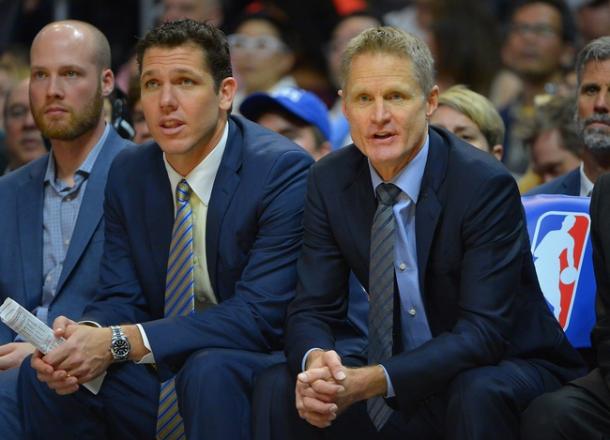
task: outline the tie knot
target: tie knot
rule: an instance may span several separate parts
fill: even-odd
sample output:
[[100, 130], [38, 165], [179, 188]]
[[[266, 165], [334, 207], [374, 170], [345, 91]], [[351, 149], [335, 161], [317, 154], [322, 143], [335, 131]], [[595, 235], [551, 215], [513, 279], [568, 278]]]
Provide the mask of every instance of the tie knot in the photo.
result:
[[389, 183], [383, 183], [378, 185], [376, 189], [377, 197], [380, 203], [387, 206], [391, 206], [396, 203], [396, 199], [401, 191], [396, 185]]
[[188, 201], [190, 197], [191, 191], [191, 189], [188, 183], [185, 179], [182, 179], [178, 184], [176, 190], [176, 197], [178, 202], [183, 203]]

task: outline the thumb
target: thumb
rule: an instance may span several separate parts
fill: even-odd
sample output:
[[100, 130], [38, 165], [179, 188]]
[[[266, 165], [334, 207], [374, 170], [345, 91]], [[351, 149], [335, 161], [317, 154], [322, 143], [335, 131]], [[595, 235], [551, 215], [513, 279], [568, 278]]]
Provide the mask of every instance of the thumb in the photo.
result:
[[55, 336], [59, 337], [63, 336], [65, 332], [67, 327], [72, 324], [75, 324], [75, 322], [64, 316], [59, 316], [54, 320], [53, 325]]

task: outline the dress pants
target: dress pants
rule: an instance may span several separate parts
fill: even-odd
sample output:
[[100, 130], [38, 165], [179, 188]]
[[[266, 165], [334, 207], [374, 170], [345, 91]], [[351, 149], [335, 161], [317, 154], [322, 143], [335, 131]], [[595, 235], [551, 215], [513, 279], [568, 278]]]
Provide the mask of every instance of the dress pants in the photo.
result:
[[98, 395], [94, 395], [82, 387], [75, 393], [65, 396], [60, 396], [37, 379], [28, 357], [23, 362], [20, 371], [18, 383], [18, 392], [21, 397], [20, 414], [23, 425], [25, 439], [44, 439], [55, 438], [80, 440], [151, 439], [155, 437], [159, 387], [159, 380], [151, 367], [128, 362], [111, 365]]
[[524, 414], [522, 420], [522, 439], [527, 440], [531, 439], [541, 440], [564, 439], [587, 440], [595, 440], [610, 439], [610, 392], [598, 368], [585, 377], [571, 382], [555, 392], [543, 395], [534, 400]]
[[21, 440], [23, 435], [19, 418], [19, 406], [17, 388], [17, 384], [19, 368], [12, 369], [0, 372], [0, 439], [5, 440]]
[[228, 349], [203, 349], [190, 356], [176, 377], [176, 389], [180, 411], [184, 420], [187, 439], [217, 440], [246, 440], [251, 438], [251, 396], [257, 374], [269, 367], [285, 361], [283, 352], [276, 352], [271, 354]]
[[425, 440], [429, 439], [514, 440], [519, 439], [520, 415], [532, 399], [543, 393], [559, 388], [560, 382], [547, 370], [530, 362], [516, 359], [502, 361], [497, 365], [470, 369], [456, 376], [444, 393], [432, 396], [421, 403], [412, 412], [406, 413], [396, 409], [380, 433], [376, 431], [366, 412], [366, 402], [359, 402], [340, 415], [329, 428], [322, 429], [314, 428], [299, 417], [295, 407], [294, 387], [295, 382], [286, 364], [276, 366], [262, 373], [256, 384], [254, 398], [254, 434], [256, 440], [307, 439], [402, 439], [409, 438]]

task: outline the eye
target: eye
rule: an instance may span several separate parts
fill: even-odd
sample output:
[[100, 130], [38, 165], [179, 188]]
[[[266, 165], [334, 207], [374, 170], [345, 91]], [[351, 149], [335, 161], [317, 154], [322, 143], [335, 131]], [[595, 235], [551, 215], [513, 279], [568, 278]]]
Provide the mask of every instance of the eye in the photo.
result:
[[404, 99], [404, 95], [398, 92], [392, 92], [388, 97], [389, 100], [395, 101], [399, 101]]
[[583, 94], [591, 96], [595, 95], [599, 90], [600, 89], [596, 86], [594, 85], [591, 85], [583, 87], [582, 92]]
[[43, 79], [47, 77], [47, 75], [45, 72], [39, 71], [34, 71], [31, 76], [33, 77], [31, 78], [38, 80]]
[[151, 79], [144, 82], [143, 87], [144, 89], [149, 90], [157, 88], [159, 86], [159, 82], [158, 81], [154, 79]]
[[73, 70], [69, 70], [64, 73], [64, 77], [65, 76], [69, 78], [74, 78], [78, 76], [78, 74], [77, 72]]
[[191, 79], [189, 78], [182, 78], [180, 81], [180, 85], [185, 86], [192, 86], [196, 83]]
[[371, 97], [368, 95], [361, 94], [356, 97], [356, 101], [360, 103], [367, 103], [371, 101]]

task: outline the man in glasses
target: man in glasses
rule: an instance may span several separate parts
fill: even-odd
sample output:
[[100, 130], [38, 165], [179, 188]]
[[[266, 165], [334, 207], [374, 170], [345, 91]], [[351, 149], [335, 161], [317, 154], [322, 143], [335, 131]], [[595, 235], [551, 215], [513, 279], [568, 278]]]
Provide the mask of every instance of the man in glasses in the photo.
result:
[[522, 128], [533, 116], [536, 97], [545, 94], [555, 94], [564, 80], [562, 68], [570, 64], [574, 52], [573, 43], [575, 35], [574, 23], [569, 9], [563, 0], [522, 0], [514, 6], [502, 52], [505, 64], [518, 76], [522, 84], [521, 92], [501, 113], [506, 126], [506, 133], [504, 162], [514, 174], [523, 174], [528, 167], [529, 157], [525, 149]]
[[5, 141], [8, 160], [8, 164], [4, 172], [5, 173], [12, 171], [44, 155], [46, 151], [40, 131], [36, 125], [31, 112], [28, 89], [29, 87], [29, 79], [24, 79], [18, 83], [8, 92], [4, 110], [4, 119], [6, 135]]

